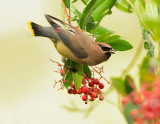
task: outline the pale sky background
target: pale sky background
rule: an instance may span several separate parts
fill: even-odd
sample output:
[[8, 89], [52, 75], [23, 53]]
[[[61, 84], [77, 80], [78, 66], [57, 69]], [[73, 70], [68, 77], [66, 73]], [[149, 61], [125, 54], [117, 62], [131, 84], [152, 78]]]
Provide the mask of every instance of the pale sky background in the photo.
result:
[[[54, 72], [57, 68], [56, 64], [52, 63], [49, 59], [61, 62], [61, 56], [57, 52], [49, 39], [45, 38], [32, 37], [27, 25], [27, 21], [32, 21], [42, 25], [49, 25], [45, 19], [44, 14], [49, 14], [61, 19], [61, 12], [62, 10], [60, 0], [0, 0], [0, 71], [0, 124], [71, 124], [108, 124], [125, 124], [125, 121], [119, 111], [115, 106], [110, 104], [105, 101], [101, 102], [95, 109], [88, 118], [84, 118], [84, 113], [71, 113], [62, 108], [61, 105], [70, 105], [70, 100], [74, 100], [80, 108], [86, 108], [90, 105], [85, 105], [79, 96], [68, 95], [66, 90], [57, 91], [59, 87], [53, 88], [54, 80], [60, 79], [59, 75]], [[101, 64], [104, 65], [105, 76], [109, 78], [111, 76], [119, 76], [124, 68], [125, 68], [132, 59], [139, 43], [141, 39], [141, 33], [137, 17], [133, 14], [124, 13], [114, 8], [113, 10], [113, 14], [104, 18], [101, 24], [114, 31], [124, 39], [129, 41], [135, 47], [132, 50], [123, 52], [118, 52], [110, 58], [108, 62]], [[107, 97], [117, 105], [117, 95], [115, 91]], [[136, 65], [131, 72], [135, 77], [137, 74], [137, 69], [138, 65]], [[77, 2], [76, 6], [82, 10], [83, 4]]]

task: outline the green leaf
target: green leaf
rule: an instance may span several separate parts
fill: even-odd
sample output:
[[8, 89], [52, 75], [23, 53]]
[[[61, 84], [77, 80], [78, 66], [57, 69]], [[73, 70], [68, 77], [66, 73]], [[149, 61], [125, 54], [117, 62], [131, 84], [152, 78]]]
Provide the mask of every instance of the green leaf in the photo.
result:
[[[142, 0], [136, 0], [134, 4], [135, 7], [135, 11], [139, 18], [140, 22], [144, 29], [148, 31], [148, 33], [149, 31], [153, 39], [160, 42], [160, 34], [159, 30], [160, 30], [158, 25], [157, 25], [158, 27], [155, 26], [156, 23], [159, 22], [158, 19], [158, 11], [157, 4], [155, 0], [149, 0], [144, 3], [144, 1]], [[156, 22], [152, 24], [151, 22], [150, 24], [151, 21]], [[150, 51], [149, 51], [150, 53], [152, 52]], [[149, 19], [149, 23], [148, 21]]]
[[111, 45], [111, 47], [117, 51], [122, 51], [129, 50], [133, 48], [131, 44], [127, 41], [120, 39], [119, 40], [120, 36], [118, 35], [112, 35], [111, 37], [109, 33], [105, 33], [100, 35], [96, 38], [96, 40], [94, 41], [98, 42], [109, 43], [107, 44]]
[[67, 8], [70, 9], [70, 0], [63, 0], [64, 3]]
[[130, 103], [127, 103], [125, 107], [123, 112], [127, 120], [128, 124], [133, 124], [134, 122], [134, 121], [131, 115], [130, 114], [131, 110], [133, 109], [137, 109], [138, 108], [134, 103], [128, 102]]
[[83, 68], [82, 64], [78, 64], [72, 61], [71, 62], [71, 67], [77, 69], [77, 72], [72, 72], [72, 74], [75, 86], [76, 90], [79, 91], [77, 90], [81, 87], [83, 76]]
[[118, 35], [113, 35], [109, 37], [107, 38], [109, 39], [106, 39], [108, 43], [114, 42], [115, 41], [119, 39], [121, 37]]
[[109, 44], [107, 41], [104, 43], [107, 43], [114, 49], [117, 51], [124, 51], [132, 49], [133, 47], [128, 41], [119, 39], [120, 40], [117, 40], [113, 42], [109, 42]]
[[134, 5], [135, 0], [130, 0], [130, 2]]
[[104, 12], [104, 13], [101, 17], [97, 22], [94, 28], [93, 37], [95, 37], [95, 34], [98, 27], [101, 21], [104, 17], [105, 16], [106, 16], [109, 11], [110, 10], [106, 10], [106, 12]]
[[152, 82], [152, 78], [150, 74], [149, 75], [150, 61], [151, 59], [149, 57], [145, 57], [143, 60], [139, 70], [140, 80], [141, 83], [146, 82]]
[[81, 18], [82, 15], [80, 11], [78, 11], [78, 10], [72, 3], [71, 5], [71, 10], [70, 8], [71, 12], [72, 12], [80, 18]]
[[146, 72], [147, 74], [149, 66], [150, 58], [149, 57], [146, 57], [144, 58], [139, 70], [139, 73], [142, 77]]
[[98, 0], [98, 1], [95, 6], [94, 9], [93, 13], [92, 14], [93, 19], [94, 17], [94, 21], [98, 21], [104, 13], [105, 12], [107, 11], [105, 10], [110, 10], [113, 6], [115, 4], [116, 0]]
[[84, 30], [86, 25], [87, 25], [88, 22], [94, 7], [97, 1], [98, 0], [91, 0], [86, 6], [84, 10], [81, 18], [80, 19], [80, 23], [79, 24], [81, 29]]
[[80, 0], [86, 5], [89, 0]]
[[68, 89], [71, 85], [73, 79], [72, 78], [72, 74], [69, 70], [66, 76], [66, 71], [65, 71], [64, 75], [67, 77], [64, 79], [68, 81], [64, 83], [65, 88]]
[[157, 20], [158, 18], [158, 13], [157, 4], [157, 0], [146, 0], [145, 5], [146, 12], [148, 16], [149, 19]]
[[65, 66], [70, 66], [71, 64], [71, 60], [69, 59], [67, 59], [65, 63]]
[[156, 66], [156, 65], [153, 66], [152, 64], [156, 61], [157, 61], [155, 58], [145, 57], [143, 60], [139, 70], [140, 80], [141, 83], [152, 83], [157, 76], [157, 74], [152, 70], [155, 70]]
[[[99, 35], [105, 33], [111, 33], [109, 34], [115, 33], [115, 32], [111, 30], [99, 25], [97, 28], [96, 33], [95, 31], [95, 35]], [[94, 33], [94, 29], [96, 25], [96, 23], [92, 22], [88, 22], [86, 26], [86, 31], [92, 34]], [[81, 18], [82, 15], [76, 8], [72, 3], [71, 6], [71, 10], [74, 14], [78, 16], [78, 18]]]
[[154, 40], [159, 42], [160, 44], [160, 21], [154, 20], [145, 20], [145, 24], [151, 29], [153, 33], [152, 32], [152, 37]]
[[94, 41], [99, 42], [103, 42], [107, 40], [105, 39], [109, 39], [108, 38], [110, 34], [111, 33], [104, 33], [100, 35], [96, 38], [96, 40]]
[[134, 82], [132, 78], [128, 75], [127, 75], [124, 81], [124, 82], [126, 93], [127, 94], [131, 93], [134, 89], [133, 90], [134, 84]]
[[117, 0], [117, 2], [115, 4], [116, 7], [120, 10], [124, 12], [131, 13], [133, 11], [129, 3], [124, 0]]
[[129, 76], [127, 75], [124, 80], [122, 78], [118, 77], [112, 77], [111, 80], [113, 84], [113, 85], [116, 89], [116, 90], [122, 94], [122, 95], [126, 95], [132, 92], [133, 90], [134, 84], [133, 79]]
[[125, 87], [124, 86], [124, 82], [121, 78], [117, 77], [111, 77], [111, 82], [112, 80], [113, 85], [116, 89], [117, 91], [125, 95], [126, 95]]
[[72, 74], [69, 70], [65, 68], [66, 66], [70, 66], [71, 62], [71, 60], [67, 59], [65, 64], [64, 70], [63, 79], [65, 76], [65, 80], [68, 81], [64, 83], [65, 88], [68, 89], [70, 87], [73, 80], [72, 78]]
[[69, 19], [71, 20], [68, 21], [76, 21], [77, 20], [77, 16], [75, 16]]
[[83, 71], [87, 77], [91, 79], [91, 71], [89, 67], [84, 65], [83, 66]]
[[145, 25], [144, 20], [146, 19], [147, 15], [145, 9], [144, 1], [140, 0], [136, 0], [134, 3], [134, 9], [136, 14], [139, 18], [139, 20], [142, 26], [146, 29], [147, 29], [149, 28]]
[[[108, 33], [111, 34], [115, 33], [115, 32], [104, 27], [99, 25], [96, 30], [95, 35], [99, 35], [104, 33]], [[86, 31], [92, 34], [94, 33], [94, 30], [96, 23], [92, 22], [90, 22], [87, 24]]]
[[[119, 35], [115, 35], [109, 36], [107, 33], [105, 37], [105, 34], [104, 34], [100, 35], [100, 36], [96, 38], [96, 42], [106, 42], [107, 40], [107, 43], [116, 42], [114, 41], [119, 40], [120, 36]], [[102, 37], [102, 38], [101, 39], [101, 37]]]
[[144, 44], [144, 48], [147, 50], [151, 49], [150, 48], [149, 43], [145, 41]]
[[147, 55], [151, 57], [155, 56], [154, 55], [154, 48], [155, 48], [151, 40], [150, 41], [149, 32], [142, 28], [142, 34], [144, 41], [145, 39], [144, 46], [144, 47], [147, 51]]
[[73, 0], [72, 3], [79, 1], [77, 0]]

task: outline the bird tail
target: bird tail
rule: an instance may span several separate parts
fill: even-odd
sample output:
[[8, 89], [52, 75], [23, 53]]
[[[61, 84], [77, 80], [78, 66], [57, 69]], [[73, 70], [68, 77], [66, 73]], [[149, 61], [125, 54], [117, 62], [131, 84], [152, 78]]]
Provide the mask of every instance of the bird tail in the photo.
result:
[[33, 22], [28, 22], [30, 23], [27, 23], [29, 28], [32, 33], [32, 36], [44, 36], [42, 35], [43, 33], [43, 29], [42, 31], [43, 27]]
[[30, 23], [27, 23], [29, 27], [30, 31], [31, 29], [32, 35], [33, 36], [39, 36], [51, 38], [56, 39], [57, 38], [57, 34], [56, 34], [54, 29], [51, 27], [44, 27], [33, 22], [28, 22]]

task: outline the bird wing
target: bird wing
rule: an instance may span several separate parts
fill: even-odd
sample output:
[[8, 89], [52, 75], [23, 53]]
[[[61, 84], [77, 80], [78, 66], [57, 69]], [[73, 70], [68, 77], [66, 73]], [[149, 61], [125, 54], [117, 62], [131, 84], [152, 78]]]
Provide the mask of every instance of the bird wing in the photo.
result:
[[[61, 40], [65, 45], [66, 46], [68, 47], [75, 56], [81, 59], [83, 58], [87, 58], [88, 56], [87, 50], [89, 43], [86, 38], [87, 37], [88, 39], [88, 37], [91, 38], [85, 34], [85, 33], [78, 29], [77, 29], [74, 27], [56, 18], [49, 15], [45, 15], [46, 18], [50, 24], [56, 31], [58, 35]], [[70, 30], [64, 29], [53, 21], [52, 19], [53, 19], [70, 28], [68, 29]]]

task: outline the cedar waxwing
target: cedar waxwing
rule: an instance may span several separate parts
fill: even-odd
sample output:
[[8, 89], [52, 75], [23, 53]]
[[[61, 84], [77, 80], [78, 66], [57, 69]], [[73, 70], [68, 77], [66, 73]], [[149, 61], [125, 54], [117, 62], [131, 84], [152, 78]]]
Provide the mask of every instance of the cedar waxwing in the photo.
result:
[[[109, 45], [105, 43], [95, 42], [94, 42], [92, 38], [85, 33], [83, 31], [76, 27], [74, 27], [56, 18], [49, 15], [45, 15], [46, 19], [47, 19], [51, 26], [52, 27], [44, 27], [37, 24], [33, 22], [29, 22], [28, 24], [30, 29], [31, 29], [33, 37], [34, 36], [40, 36], [50, 38], [58, 52], [65, 58], [67, 58], [77, 63], [78, 63], [90, 66], [96, 65], [108, 60], [110, 58], [111, 54], [115, 52], [115, 50]], [[61, 25], [56, 24], [53, 20], [55, 20], [59, 22], [64, 25], [65, 25], [70, 29], [65, 29], [60, 26]]]

